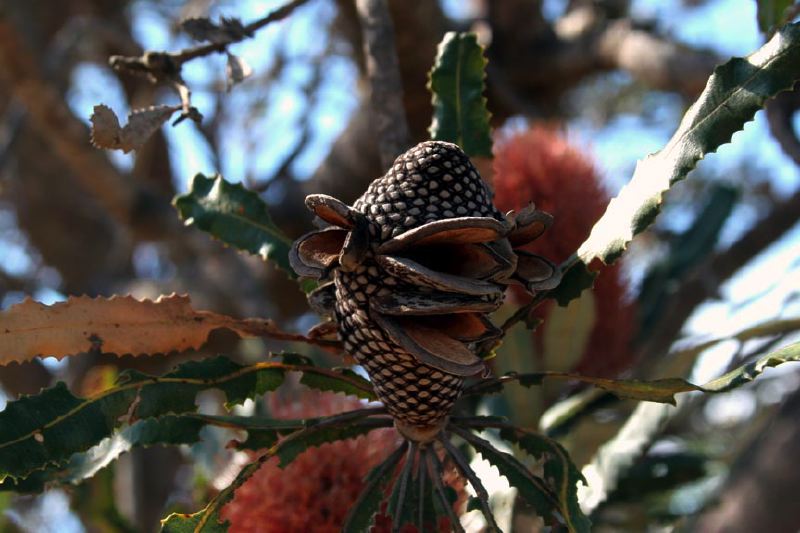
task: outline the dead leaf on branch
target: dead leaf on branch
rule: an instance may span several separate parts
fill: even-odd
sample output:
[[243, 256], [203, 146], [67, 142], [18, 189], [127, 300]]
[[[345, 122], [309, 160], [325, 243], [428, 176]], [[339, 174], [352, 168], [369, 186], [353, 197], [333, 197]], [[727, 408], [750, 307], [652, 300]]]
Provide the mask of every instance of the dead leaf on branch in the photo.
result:
[[94, 111], [90, 119], [92, 123], [91, 142], [95, 147], [103, 149], [120, 149], [126, 153], [138, 149], [172, 116], [174, 112], [180, 110], [182, 106], [153, 106], [143, 109], [136, 110], [128, 116], [128, 122], [125, 126], [121, 127], [117, 116], [108, 106], [101, 104], [94, 107]]
[[253, 71], [251, 66], [241, 57], [229, 53], [227, 54], [226, 77], [226, 89], [229, 93], [233, 86], [243, 81], [252, 75]]
[[175, 294], [152, 300], [138, 300], [130, 296], [105, 298], [73, 297], [64, 302], [48, 306], [29, 299], [0, 313], [0, 365], [29, 360], [37, 356], [52, 356], [59, 358], [95, 349], [106, 353], [139, 355], [177, 352], [201, 347], [213, 329], [224, 328], [230, 329], [242, 337], [269, 337], [287, 340], [307, 340], [302, 336], [281, 331], [271, 320], [257, 319], [238, 319], [211, 312], [193, 310], [189, 297]]

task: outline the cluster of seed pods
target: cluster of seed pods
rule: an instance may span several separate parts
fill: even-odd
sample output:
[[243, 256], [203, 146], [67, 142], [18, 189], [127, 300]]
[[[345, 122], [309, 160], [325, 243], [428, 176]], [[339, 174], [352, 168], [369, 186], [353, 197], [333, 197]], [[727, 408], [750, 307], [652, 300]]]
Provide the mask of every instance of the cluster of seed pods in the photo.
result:
[[387, 173], [374, 181], [352, 207], [327, 195], [308, 195], [306, 206], [329, 226], [296, 240], [289, 259], [299, 275], [320, 280], [320, 286], [308, 296], [314, 310], [335, 321], [344, 349], [364, 367], [399, 431], [412, 440], [424, 442], [433, 438], [443, 426], [468, 377], [483, 373], [486, 367], [477, 352], [479, 345], [501, 333], [486, 316], [502, 304], [506, 286], [516, 282], [532, 292], [554, 288], [559, 281], [559, 270], [547, 259], [516, 249], [541, 235], [551, 223], [551, 217], [531, 205], [519, 212], [503, 214], [493, 205], [491, 193], [464, 152], [455, 144], [433, 141], [420, 143], [397, 158]]

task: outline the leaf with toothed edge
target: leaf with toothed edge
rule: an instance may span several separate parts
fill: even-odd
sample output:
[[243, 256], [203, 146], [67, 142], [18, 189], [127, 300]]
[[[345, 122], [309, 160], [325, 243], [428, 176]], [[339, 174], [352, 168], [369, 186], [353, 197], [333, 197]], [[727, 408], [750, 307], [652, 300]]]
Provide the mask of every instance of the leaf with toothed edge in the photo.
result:
[[371, 385], [362, 378], [332, 370], [305, 365], [295, 365], [273, 362], [265, 362], [247, 366], [237, 364], [222, 356], [201, 361], [191, 361], [158, 378], [134, 371], [124, 372], [114, 387], [86, 398], [75, 397], [62, 383], [37, 395], [10, 402], [0, 414], [0, 426], [3, 430], [0, 440], [0, 483], [6, 477], [21, 478], [44, 468], [60, 468], [76, 453], [84, 452], [114, 434], [115, 430], [128, 422], [172, 414], [192, 413], [196, 412], [195, 397], [200, 391], [218, 388], [226, 394], [228, 407], [277, 388], [282, 384], [286, 372], [301, 372], [305, 375], [319, 374], [324, 377], [325, 389], [337, 388], [341, 392], [360, 390], [362, 396], [372, 393]]
[[366, 477], [366, 485], [356, 501], [352, 506], [349, 511], [342, 530], [345, 533], [360, 533], [369, 530], [375, 516], [385, 498], [385, 491], [392, 478], [396, 466], [404, 454], [409, 445], [406, 440], [402, 445], [396, 450], [382, 463], [373, 469]]
[[517, 445], [521, 450], [542, 462], [544, 473], [544, 479], [558, 500], [558, 508], [564, 519], [569, 531], [588, 532], [591, 528], [591, 523], [581, 510], [578, 501], [577, 489], [579, 483], [586, 484], [586, 480], [570, 458], [566, 450], [558, 442], [543, 435], [532, 433], [516, 427], [497, 417], [485, 416], [471, 417], [465, 422], [466, 426], [475, 429], [483, 429], [496, 428], [500, 429], [499, 436], [503, 440]]
[[[696, 391], [711, 393], [721, 393], [726, 392], [752, 381], [768, 368], [778, 366], [785, 363], [800, 361], [800, 341], [764, 355], [733, 370], [720, 377], [701, 385], [694, 384], [682, 378], [663, 378], [651, 380], [617, 379], [600, 378], [565, 372], [544, 372], [524, 374], [508, 374], [499, 378], [492, 378], [481, 381], [465, 389], [464, 395], [479, 394], [483, 395], [500, 393], [505, 384], [516, 382], [525, 387], [538, 386], [546, 379], [572, 380], [590, 384], [622, 398], [676, 405], [675, 394]], [[782, 327], [786, 324], [775, 324]], [[789, 326], [795, 325], [790, 321]], [[767, 329], [761, 332], [771, 331]]]
[[508, 480], [509, 484], [517, 489], [521, 497], [534, 507], [539, 515], [543, 517], [551, 516], [555, 511], [563, 516], [567, 513], [561, 507], [559, 499], [544, 480], [533, 475], [528, 468], [512, 455], [497, 449], [489, 442], [479, 437], [468, 430], [452, 425], [453, 432], [461, 437], [487, 461], [496, 467], [500, 473]]
[[478, 43], [476, 33], [447, 32], [439, 45], [435, 63], [429, 74], [428, 88], [433, 94], [432, 104], [434, 109], [433, 120], [429, 129], [432, 140], [453, 142], [461, 147], [468, 156], [492, 157], [492, 142], [489, 122], [490, 114], [486, 106], [487, 99], [483, 96], [485, 85], [485, 69], [487, 61], [483, 54], [483, 47]]
[[[277, 456], [282, 458], [295, 456], [309, 447], [332, 441], [350, 438], [356, 435], [344, 436], [339, 436], [349, 428], [366, 427], [370, 430], [381, 426], [377, 424], [365, 424], [363, 420], [351, 420], [336, 426], [325, 426], [323, 422], [320, 425], [294, 432], [256, 460], [243, 468], [230, 485], [218, 493], [202, 511], [192, 514], [173, 513], [162, 521], [162, 533], [213, 533], [227, 531], [227, 523], [221, 523], [221, 511], [224, 507], [233, 497], [236, 490], [243, 484], [271, 458]], [[394, 463], [389, 462], [399, 455], [395, 451], [379, 468], [388, 465], [389, 474]], [[298, 450], [294, 447], [298, 443], [308, 443], [303, 450]], [[326, 434], [330, 440], [319, 440]], [[319, 431], [320, 427], [331, 431]], [[397, 451], [403, 451], [402, 445]], [[356, 531], [365, 531], [364, 527]], [[334, 429], [340, 431], [337, 435]], [[312, 433], [316, 437], [309, 437]]]
[[40, 493], [48, 486], [56, 484], [74, 484], [93, 476], [120, 456], [135, 447], [145, 447], [159, 444], [165, 445], [191, 444], [200, 440], [199, 431], [207, 423], [199, 418], [184, 416], [168, 415], [163, 417], [141, 420], [120, 430], [112, 436], [105, 438], [86, 452], [73, 454], [63, 467], [54, 467], [36, 471], [23, 479], [6, 478], [0, 485], [0, 491], [13, 491], [19, 493]]
[[29, 299], [0, 312], [0, 321], [3, 325], [0, 335], [0, 365], [29, 360], [37, 356], [52, 356], [58, 358], [94, 350], [119, 355], [140, 355], [163, 354], [201, 348], [213, 330], [224, 327], [243, 337], [275, 336], [279, 338], [291, 338], [295, 336], [281, 332], [270, 319], [238, 319], [207, 311], [198, 311], [194, 309], [188, 296], [173, 294], [161, 296], [154, 300], [139, 300], [129, 296], [114, 296], [110, 298], [78, 296], [50, 305], [45, 305]]
[[[289, 263], [289, 253], [292, 242], [274, 223], [263, 200], [255, 193], [246, 189], [240, 184], [230, 183], [220, 176], [207, 177], [198, 173], [191, 182], [189, 192], [175, 197], [173, 204], [187, 225], [193, 225], [211, 235], [225, 244], [273, 262], [294, 280], [296, 276]], [[308, 292], [313, 284], [303, 284], [304, 291]]]
[[800, 77], [800, 24], [790, 24], [780, 29], [761, 49], [745, 58], [734, 58], [715, 69], [704, 91], [688, 111], [674, 135], [663, 149], [639, 162], [630, 181], [610, 203], [605, 213], [593, 227], [589, 237], [579, 248], [576, 260], [568, 262], [568, 266], [579, 270], [582, 275], [573, 275], [571, 285], [566, 278], [558, 290], [560, 304], [565, 305], [567, 299], [589, 287], [587, 272], [594, 261], [598, 260], [610, 265], [624, 252], [632, 238], [648, 227], [658, 214], [663, 194], [677, 182], [685, 178], [703, 157], [731, 140], [732, 135], [743, 127], [768, 100], [783, 91], [791, 88]]
[[101, 104], [95, 106], [90, 120], [92, 124], [91, 135], [91, 142], [96, 148], [105, 149], [118, 149], [126, 153], [138, 149], [177, 111], [181, 109], [180, 105], [172, 106], [162, 105], [134, 110], [128, 117], [128, 122], [124, 127], [120, 126], [119, 121], [115, 113], [107, 106]]

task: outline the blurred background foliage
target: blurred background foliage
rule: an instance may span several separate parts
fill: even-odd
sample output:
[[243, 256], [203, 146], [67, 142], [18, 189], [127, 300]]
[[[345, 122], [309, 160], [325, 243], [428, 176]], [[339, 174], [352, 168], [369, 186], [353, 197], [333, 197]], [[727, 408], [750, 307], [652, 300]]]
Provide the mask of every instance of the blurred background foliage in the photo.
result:
[[[250, 0], [84, 0], [65, 2], [31, 1], [0, 3], [0, 309], [30, 297], [47, 304], [75, 295], [190, 293], [198, 307], [240, 316], [267, 316], [302, 332], [316, 322], [300, 293], [284, 274], [181, 225], [169, 204], [197, 172], [219, 173], [258, 192], [270, 205], [275, 222], [293, 238], [310, 228], [302, 200], [307, 193], [327, 193], [350, 202], [382, 171], [372, 128], [360, 29], [352, 0], [309, 0], [289, 17], [230, 48], [254, 70], [252, 76], [228, 91], [223, 54], [186, 63], [183, 72], [203, 121], [164, 127], [135, 153], [101, 152], [90, 146], [87, 126], [94, 104], [105, 103], [121, 117], [134, 108], [178, 102], [173, 90], [110, 70], [107, 57], [190, 46], [178, 22], [192, 16], [258, 18], [281, 3]], [[518, 208], [530, 199], [555, 216], [555, 224], [535, 250], [558, 262], [574, 251], [641, 158], [663, 146], [717, 62], [757, 49], [769, 32], [765, 6], [791, 3], [732, 0], [419, 0], [390, 0], [409, 126], [414, 140], [425, 140], [431, 112], [426, 76], [445, 30], [474, 30], [487, 47], [489, 105], [495, 130], [495, 159], [481, 168], [503, 209]], [[533, 318], [544, 321], [535, 331], [515, 328], [492, 361], [496, 371], [576, 370], [587, 375], [647, 378], [682, 376], [701, 382], [798, 337], [796, 319], [800, 314], [800, 143], [797, 138], [798, 91], [781, 94], [723, 149], [703, 161], [690, 179], [673, 188], [654, 227], [637, 238], [621, 265], [602, 271], [595, 288], [565, 308], [541, 306]], [[590, 481], [582, 499], [598, 531], [692, 530], [703, 531], [796, 531], [800, 526], [800, 476], [791, 461], [800, 454], [800, 373], [789, 364], [732, 393], [719, 396], [683, 395], [677, 407], [629, 402], [560, 383], [529, 389], [515, 386], [468, 409], [509, 416], [515, 423], [559, 436]], [[231, 435], [215, 430], [190, 449], [136, 449], [80, 486], [36, 496], [0, 494], [0, 529], [12, 531], [152, 531], [167, 511], [192, 510], [227, 483], [249, 456], [224, 448]], [[292, 466], [298, 473], [281, 477], [265, 467], [228, 510], [237, 531], [259, 531], [269, 516], [278, 531], [337, 528], [324, 505], [341, 510], [342, 501], [322, 502], [321, 496], [341, 482], [354, 491], [387, 436], [323, 451]], [[159, 373], [188, 358], [224, 352], [251, 363], [273, 346], [220, 333], [199, 353], [139, 359], [88, 354], [60, 363], [49, 360], [0, 367], [0, 403], [62, 380], [83, 394], [105, 388], [124, 367]], [[333, 413], [341, 399], [310, 398], [299, 384], [275, 400], [245, 404], [241, 412], [293, 417]], [[500, 479], [493, 480], [493, 504], [513, 531], [534, 531], [538, 524]], [[334, 463], [337, 453], [364, 459], [322, 474], [319, 466]], [[474, 511], [465, 520], [471, 530], [481, 530], [481, 520]], [[738, 331], [761, 324], [754, 335], [732, 338]]]

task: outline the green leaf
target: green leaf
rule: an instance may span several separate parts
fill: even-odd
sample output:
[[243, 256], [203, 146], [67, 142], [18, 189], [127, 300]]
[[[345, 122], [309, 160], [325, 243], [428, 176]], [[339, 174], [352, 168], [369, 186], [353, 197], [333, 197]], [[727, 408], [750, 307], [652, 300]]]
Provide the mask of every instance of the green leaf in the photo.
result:
[[[253, 462], [244, 467], [230, 485], [218, 493], [203, 510], [193, 514], [173, 513], [162, 521], [162, 532], [171, 533], [213, 533], [227, 531], [227, 523], [220, 523], [220, 513], [225, 504], [233, 498], [235, 491], [251, 477], [268, 460], [275, 456], [279, 457], [279, 466], [283, 467], [301, 453], [309, 448], [323, 443], [352, 438], [377, 428], [390, 426], [392, 422], [389, 418], [373, 419], [364, 418], [375, 413], [375, 409], [362, 409], [303, 422], [311, 425], [295, 431]], [[244, 419], [247, 417], [212, 417], [204, 416], [205, 419], [232, 422]], [[280, 424], [282, 421], [270, 421]]]
[[274, 223], [263, 200], [255, 193], [246, 189], [240, 184], [233, 184], [225, 180], [220, 176], [207, 177], [198, 173], [192, 180], [189, 192], [175, 197], [173, 201], [181, 219], [188, 225], [193, 225], [225, 243], [238, 249], [274, 262], [293, 279], [297, 277], [289, 263], [288, 256], [292, 242]]
[[199, 432], [206, 422], [199, 419], [181, 416], [169, 415], [164, 417], [141, 420], [104, 439], [86, 452], [73, 454], [65, 466], [36, 471], [24, 479], [6, 478], [0, 485], [0, 491], [31, 492], [41, 492], [50, 484], [74, 484], [93, 476], [100, 470], [134, 447], [144, 447], [159, 444], [175, 445], [182, 444], [191, 444], [200, 440]]
[[[785, 347], [739, 367], [718, 378], [701, 385], [691, 383], [682, 378], [665, 378], [653, 380], [613, 379], [600, 378], [571, 373], [553, 372], [545, 372], [525, 374], [510, 374], [497, 378], [486, 379], [465, 389], [464, 395], [498, 393], [505, 384], [515, 381], [526, 387], [540, 385], [544, 379], [556, 379], [580, 381], [610, 392], [621, 398], [671, 404], [675, 405], [675, 394], [693, 391], [712, 393], [726, 392], [752, 381], [766, 369], [788, 362], [800, 361], [800, 341]], [[753, 328], [740, 333], [750, 338], [758, 333], [765, 334], [766, 329], [762, 328]], [[775, 329], [781, 326], [783, 332], [787, 324], [794, 326], [795, 320], [787, 320], [775, 325]]]
[[800, 342], [798, 342], [763, 356], [757, 360], [743, 365], [732, 371], [697, 388], [706, 392], [726, 392], [752, 381], [765, 370], [770, 367], [774, 367], [787, 362], [795, 362], [800, 361]]
[[794, 0], [757, 0], [757, 17], [759, 28], [761, 32], [768, 35], [776, 28], [787, 22], [787, 10], [794, 4]]
[[291, 365], [275, 362], [264, 362], [244, 367], [222, 357], [199, 361], [189, 361], [161, 378], [130, 371], [122, 373], [116, 386], [86, 399], [74, 395], [61, 383], [37, 395], [10, 402], [0, 416], [0, 483], [7, 476], [18, 478], [47, 467], [62, 467], [74, 453], [84, 452], [113, 434], [115, 430], [128, 422], [171, 414], [192, 413], [196, 411], [195, 398], [199, 392], [210, 389], [221, 389], [226, 395], [228, 405], [238, 404], [281, 386], [286, 372], [301, 372], [305, 375], [318, 374], [325, 377], [327, 385], [341, 380], [340, 390], [359, 390], [362, 397], [372, 394], [372, 386], [364, 380], [332, 370], [303, 365]]
[[433, 67], [429, 74], [428, 88], [432, 92], [433, 118], [429, 129], [432, 140], [452, 142], [460, 146], [468, 156], [492, 157], [492, 143], [489, 122], [490, 114], [486, 107], [487, 101], [483, 95], [485, 87], [485, 69], [487, 62], [483, 55], [483, 49], [478, 43], [475, 33], [448, 32], [439, 45], [436, 59]]
[[[568, 528], [572, 531], [590, 531], [591, 523], [581, 510], [578, 504], [577, 491], [577, 484], [587, 482], [571, 460], [566, 450], [556, 441], [543, 435], [529, 432], [491, 416], [477, 416], [464, 419], [462, 425], [475, 429], [499, 428], [499, 437], [506, 441], [517, 445], [521, 450], [539, 460], [543, 462], [544, 478], [553, 494], [558, 498], [560, 510]], [[453, 424], [459, 424], [459, 419], [453, 418]], [[492, 446], [488, 441], [484, 441], [487, 445]]]
[[527, 432], [518, 428], [505, 428], [500, 431], [500, 438], [516, 444], [524, 451], [539, 459], [544, 459], [544, 477], [557, 496], [569, 530], [588, 532], [591, 528], [591, 523], [581, 510], [578, 503], [577, 486], [579, 482], [586, 483], [585, 479], [571, 460], [566, 450], [557, 442], [542, 435]]
[[500, 473], [508, 480], [509, 484], [517, 489], [521, 497], [534, 507], [539, 515], [543, 517], [552, 516], [554, 512], [560, 513], [562, 516], [566, 514], [561, 507], [559, 500], [544, 480], [532, 474], [525, 465], [512, 455], [498, 450], [489, 442], [451, 423], [450, 429], [461, 437], [486, 460], [497, 468]]
[[295, 433], [279, 444], [276, 454], [279, 458], [279, 466], [283, 467], [289, 464], [298, 456], [310, 448], [319, 446], [326, 443], [355, 438], [368, 433], [377, 428], [391, 427], [393, 423], [389, 418], [356, 421], [348, 424], [322, 424], [308, 428], [304, 431]]
[[577, 255], [564, 262], [569, 266], [564, 273], [561, 281], [557, 287], [549, 292], [548, 296], [555, 299], [559, 306], [563, 307], [568, 305], [570, 301], [581, 296], [584, 290], [593, 286], [598, 273], [589, 271], [584, 264], [577, 262]]
[[396, 450], [382, 463], [373, 469], [366, 478], [366, 485], [349, 511], [342, 530], [345, 533], [361, 533], [369, 530], [375, 515], [379, 510], [381, 504], [384, 500], [387, 486], [392, 479], [395, 468], [409, 445], [405, 440], [402, 445]]
[[300, 380], [300, 383], [316, 390], [333, 392], [356, 396], [363, 399], [372, 400], [376, 399], [371, 383], [366, 379], [352, 370], [347, 368], [342, 368], [333, 370], [338, 375], [332, 376], [319, 373], [312, 373], [304, 372]]
[[780, 92], [791, 88], [800, 75], [800, 24], [791, 24], [781, 29], [768, 43], [746, 58], [735, 58], [716, 68], [704, 91], [688, 111], [674, 135], [662, 150], [639, 162], [631, 180], [610, 203], [605, 213], [594, 226], [588, 239], [580, 246], [576, 257], [567, 263], [585, 273], [592, 262], [598, 259], [607, 264], [613, 263], [625, 250], [629, 242], [652, 223], [659, 211], [663, 193], [694, 169], [699, 160], [729, 141], [734, 133], [741, 129], [768, 100]]
[[526, 374], [510, 374], [497, 378], [492, 378], [468, 387], [464, 392], [465, 395], [478, 394], [490, 394], [499, 392], [504, 384], [517, 381], [521, 385], [527, 387], [538, 386], [546, 379], [553, 379], [577, 381], [587, 383], [612, 393], [622, 398], [675, 404], [675, 393], [698, 390], [696, 386], [680, 378], [667, 378], [648, 381], [644, 380], [622, 379], [618, 380], [585, 376], [579, 374], [562, 372], [539, 372]]

